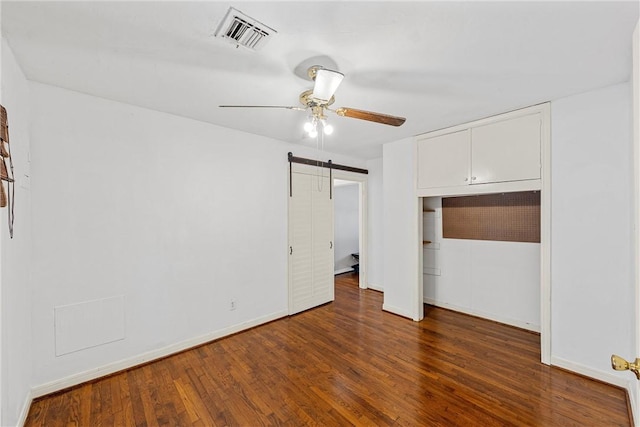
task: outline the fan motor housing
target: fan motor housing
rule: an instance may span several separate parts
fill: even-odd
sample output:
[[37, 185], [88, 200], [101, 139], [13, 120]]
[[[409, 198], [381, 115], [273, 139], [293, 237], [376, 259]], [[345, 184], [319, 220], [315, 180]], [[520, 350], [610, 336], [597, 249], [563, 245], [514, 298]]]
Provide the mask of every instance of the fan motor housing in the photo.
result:
[[312, 96], [314, 90], [310, 89], [305, 91], [301, 93], [299, 99], [302, 105], [310, 108], [317, 107], [327, 107], [331, 105], [335, 102], [335, 97], [333, 96], [327, 101], [317, 99]]

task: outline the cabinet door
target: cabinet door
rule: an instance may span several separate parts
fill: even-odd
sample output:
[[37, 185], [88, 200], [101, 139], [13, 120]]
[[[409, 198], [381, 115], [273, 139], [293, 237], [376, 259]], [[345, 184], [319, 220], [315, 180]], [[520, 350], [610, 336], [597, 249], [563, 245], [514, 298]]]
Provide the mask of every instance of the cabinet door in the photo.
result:
[[460, 186], [468, 184], [470, 159], [469, 158], [470, 130], [466, 130], [417, 141], [418, 173], [418, 188], [431, 188]]
[[541, 131], [541, 119], [539, 113], [478, 127], [472, 129], [471, 142], [471, 184], [540, 179], [541, 173], [540, 161]]

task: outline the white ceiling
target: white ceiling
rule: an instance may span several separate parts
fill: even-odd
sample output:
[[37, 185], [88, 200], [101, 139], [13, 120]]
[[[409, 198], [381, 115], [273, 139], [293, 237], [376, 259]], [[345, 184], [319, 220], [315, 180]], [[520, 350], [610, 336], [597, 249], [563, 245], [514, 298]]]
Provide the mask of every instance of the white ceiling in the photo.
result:
[[[293, 72], [314, 57], [322, 57], [320, 65], [334, 65], [346, 76], [337, 93], [334, 107], [345, 106], [407, 117], [407, 122], [400, 128], [330, 115], [336, 131], [324, 141], [326, 150], [364, 158], [381, 156], [381, 144], [456, 124], [628, 80], [631, 68], [631, 36], [639, 14], [638, 2], [328, 2], [322, 1], [264, 2], [14, 2], [2, 1], [2, 31], [29, 79], [306, 146], [316, 144], [302, 135], [305, 113], [291, 110], [220, 109], [218, 104], [298, 105], [298, 95], [313, 84]], [[236, 47], [213, 35], [231, 5], [279, 32], [259, 53]]]

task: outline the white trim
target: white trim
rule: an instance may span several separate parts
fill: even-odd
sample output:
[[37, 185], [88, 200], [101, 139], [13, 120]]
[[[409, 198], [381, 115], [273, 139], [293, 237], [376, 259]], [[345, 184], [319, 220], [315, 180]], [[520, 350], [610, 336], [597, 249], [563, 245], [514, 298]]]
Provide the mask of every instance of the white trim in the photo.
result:
[[359, 267], [359, 287], [366, 290], [368, 282], [368, 249], [369, 245], [368, 230], [368, 175], [364, 181], [360, 181], [358, 186], [359, 190], [359, 257], [358, 261]]
[[[414, 291], [414, 304], [412, 304], [416, 309], [413, 319], [415, 321], [421, 321], [424, 317], [424, 258], [423, 254], [424, 248], [423, 240], [424, 232], [424, 199], [418, 198], [419, 202], [416, 207], [417, 211], [417, 229], [418, 231], [415, 237], [417, 238], [416, 244], [418, 246], [415, 252], [417, 259], [418, 287]], [[414, 175], [417, 175], [417, 167], [414, 165]]]
[[413, 313], [411, 312], [406, 311], [400, 308], [386, 304], [383, 303], [382, 309], [385, 311], [404, 317], [411, 319], [413, 319]]
[[359, 288], [364, 289], [368, 288], [368, 175], [352, 172], [340, 170], [333, 170], [332, 177], [335, 179], [357, 182], [359, 190], [359, 280]]
[[352, 268], [341, 268], [343, 269], [336, 270], [334, 271], [334, 275], [337, 275], [349, 272], [353, 272], [355, 270]]
[[551, 242], [551, 182], [551, 106], [548, 102], [542, 106], [541, 112], [542, 116], [541, 143], [541, 160], [542, 174], [541, 208], [540, 279], [540, 327], [541, 363], [550, 365], [551, 353]]
[[612, 373], [604, 372], [561, 358], [552, 355], [551, 360], [551, 365], [594, 379], [622, 388], [628, 389], [629, 384], [629, 380], [618, 376]]
[[20, 426], [24, 426], [32, 403], [34, 398], [32, 389], [30, 390], [25, 398], [25, 401], [22, 408], [17, 421], [17, 425]]
[[627, 393], [628, 403], [631, 409], [631, 415], [632, 419], [630, 420], [632, 424], [636, 427], [640, 427], [640, 415], [637, 408], [634, 404], [634, 399], [633, 394], [635, 390], [637, 380], [628, 380], [626, 389]]
[[[634, 317], [635, 321], [632, 330], [634, 337], [636, 354], [631, 357], [640, 357], [640, 232], [640, 33], [640, 19], [635, 28], [632, 38], [632, 55], [633, 59], [632, 72], [632, 92], [633, 104], [632, 108], [633, 124], [633, 209], [633, 245], [635, 309]], [[629, 397], [629, 403], [631, 407], [635, 425], [640, 427], [640, 383], [633, 380], [628, 389]]]
[[370, 289], [381, 292], [384, 292], [384, 290], [382, 286], [377, 284], [368, 283], [367, 285], [368, 289]]
[[535, 332], [540, 332], [540, 327], [541, 326], [506, 317], [500, 316], [486, 312], [463, 307], [452, 304], [437, 301], [427, 297], [424, 298], [424, 303], [435, 306], [482, 318], [508, 325]]
[[33, 399], [89, 381], [99, 378], [155, 360], [163, 358], [203, 344], [249, 329], [288, 316], [287, 310], [282, 310], [226, 328], [193, 338], [158, 349], [154, 350], [132, 357], [68, 376], [51, 382], [39, 385], [32, 388], [30, 397]]
[[494, 193], [529, 191], [540, 190], [542, 186], [542, 181], [538, 180], [526, 180], [479, 184], [461, 186], [420, 189], [416, 189], [416, 193], [418, 197], [459, 196]]

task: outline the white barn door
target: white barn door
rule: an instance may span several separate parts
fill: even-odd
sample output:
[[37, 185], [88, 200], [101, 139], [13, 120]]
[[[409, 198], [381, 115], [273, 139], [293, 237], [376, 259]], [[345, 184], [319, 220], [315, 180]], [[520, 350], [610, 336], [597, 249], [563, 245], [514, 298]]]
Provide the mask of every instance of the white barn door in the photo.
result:
[[[327, 176], [320, 176], [320, 171], [314, 168], [307, 173], [294, 171], [291, 175], [291, 193], [289, 200], [289, 315], [294, 314], [334, 300], [334, 282], [333, 271], [334, 267], [333, 234], [333, 201], [330, 197], [330, 188], [332, 184]], [[324, 168], [324, 174], [328, 175], [328, 171]]]

